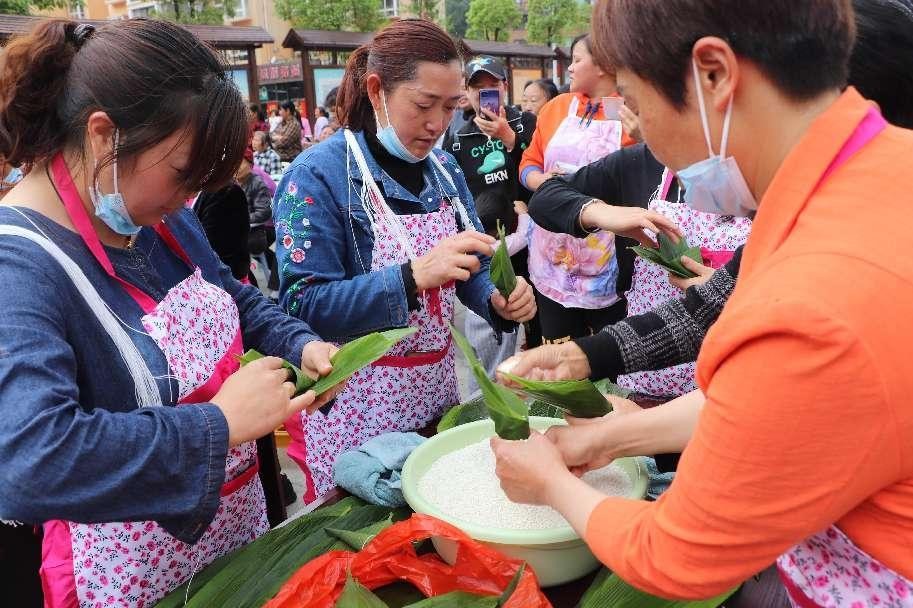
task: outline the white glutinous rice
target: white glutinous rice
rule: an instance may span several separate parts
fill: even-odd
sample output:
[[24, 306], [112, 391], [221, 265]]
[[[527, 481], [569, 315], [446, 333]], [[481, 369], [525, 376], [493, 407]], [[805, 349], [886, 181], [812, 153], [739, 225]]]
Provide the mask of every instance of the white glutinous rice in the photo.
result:
[[[488, 438], [444, 456], [434, 463], [420, 480], [418, 490], [423, 497], [447, 515], [469, 523], [494, 528], [518, 530], [537, 530], [555, 528], [568, 525], [565, 519], [556, 511], [549, 507], [518, 504], [511, 501], [504, 493], [495, 472], [495, 460]], [[632, 491], [633, 482], [623, 468], [614, 463], [600, 469], [586, 473], [582, 479], [605, 495], [626, 496]]]

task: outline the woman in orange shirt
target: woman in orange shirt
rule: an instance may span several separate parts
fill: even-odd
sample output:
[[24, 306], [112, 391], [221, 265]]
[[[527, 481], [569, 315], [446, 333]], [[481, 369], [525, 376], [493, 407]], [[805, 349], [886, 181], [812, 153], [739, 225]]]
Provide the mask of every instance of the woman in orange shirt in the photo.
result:
[[[913, 133], [887, 125], [876, 108], [851, 88], [842, 93], [854, 31], [849, 1], [831, 0], [809, 3], [769, 0], [762, 6], [711, 0], [641, 0], [632, 12], [632, 0], [603, 0], [593, 15], [600, 49], [619, 66], [619, 87], [639, 115], [644, 136], [659, 159], [686, 177], [686, 200], [699, 209], [713, 207], [739, 216], [757, 210], [753, 231], [746, 246], [737, 289], [705, 341], [697, 366], [700, 391], [678, 406], [701, 409], [693, 431], [672, 487], [656, 504], [604, 497], [573, 476], [567, 466], [600, 464], [576, 462], [541, 434], [524, 443], [494, 442], [503, 487], [514, 500], [554, 505], [585, 538], [599, 558], [624, 579], [652, 594], [677, 598], [711, 597], [733, 587], [775, 560], [795, 606], [910, 606], [913, 602], [913, 445], [906, 439], [913, 430], [908, 342], [913, 332], [913, 260], [903, 253], [909, 230], [900, 222], [862, 222], [862, 217], [900, 217], [908, 215], [907, 166], [913, 147]], [[683, 43], [648, 49], [638, 43], [657, 24], [669, 23]], [[728, 137], [730, 156], [714, 154]]]

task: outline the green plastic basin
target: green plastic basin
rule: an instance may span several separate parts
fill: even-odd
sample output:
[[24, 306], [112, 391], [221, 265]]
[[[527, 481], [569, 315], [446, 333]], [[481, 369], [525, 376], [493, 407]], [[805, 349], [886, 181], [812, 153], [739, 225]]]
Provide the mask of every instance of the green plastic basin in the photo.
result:
[[[570, 525], [542, 530], [514, 530], [482, 526], [446, 514], [418, 493], [419, 481], [435, 462], [443, 456], [495, 435], [494, 426], [492, 420], [481, 420], [450, 429], [429, 439], [413, 451], [405, 463], [402, 473], [402, 485], [405, 499], [415, 512], [430, 515], [456, 526], [473, 538], [489, 545], [508, 556], [525, 561], [535, 572], [542, 587], [554, 586], [578, 579], [597, 568], [599, 564], [589, 548]], [[625, 458], [614, 461], [630, 476], [634, 486], [628, 497], [638, 499], [645, 497], [648, 484], [648, 475], [642, 459]], [[444, 559], [451, 563], [456, 559], [456, 543], [439, 538], [432, 538], [435, 548]], [[567, 424], [563, 420], [539, 417], [530, 417], [530, 427], [542, 432], [551, 426]]]

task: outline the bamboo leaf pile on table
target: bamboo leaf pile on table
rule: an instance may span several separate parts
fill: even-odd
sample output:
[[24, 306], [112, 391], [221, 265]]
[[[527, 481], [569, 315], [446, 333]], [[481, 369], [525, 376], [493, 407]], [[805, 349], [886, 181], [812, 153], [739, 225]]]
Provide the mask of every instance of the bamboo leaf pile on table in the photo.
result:
[[639, 256], [653, 263], [661, 266], [676, 276], [683, 278], [692, 278], [698, 276], [686, 268], [681, 261], [681, 256], [686, 256], [699, 263], [703, 263], [700, 247], [690, 247], [683, 235], [676, 244], [664, 233], [660, 233], [657, 238], [659, 248], [640, 246], [631, 247], [631, 250]]
[[692, 601], [670, 600], [661, 598], [648, 594], [633, 587], [616, 575], [603, 568], [597, 576], [579, 603], [577, 608], [717, 608], [736, 591], [737, 587], [714, 598], [706, 600]]
[[[335, 549], [349, 549], [349, 545], [328, 532], [326, 528], [364, 533], [372, 526], [389, 520], [396, 521], [408, 517], [408, 510], [395, 510], [366, 504], [357, 498], [348, 497], [336, 504], [316, 511], [273, 530], [251, 543], [218, 560], [192, 577], [186, 607], [191, 608], [210, 608], [214, 606], [261, 606], [276, 594], [281, 586], [304, 564], [318, 556]], [[186, 583], [168, 595], [158, 604], [159, 608], [179, 608], [185, 606]]]

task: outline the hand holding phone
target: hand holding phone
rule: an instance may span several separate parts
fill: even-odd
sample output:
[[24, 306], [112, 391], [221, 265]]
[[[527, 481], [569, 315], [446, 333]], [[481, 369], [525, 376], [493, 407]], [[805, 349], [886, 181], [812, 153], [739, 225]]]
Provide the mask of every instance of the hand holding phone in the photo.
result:
[[[498, 117], [500, 113], [501, 104], [501, 96], [499, 88], [487, 88], [479, 90], [479, 101], [480, 109], [491, 113], [494, 117]], [[490, 118], [488, 117], [483, 115], [484, 118]]]

